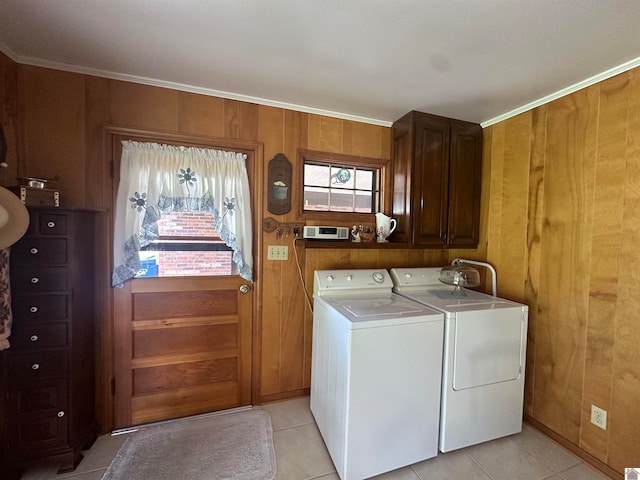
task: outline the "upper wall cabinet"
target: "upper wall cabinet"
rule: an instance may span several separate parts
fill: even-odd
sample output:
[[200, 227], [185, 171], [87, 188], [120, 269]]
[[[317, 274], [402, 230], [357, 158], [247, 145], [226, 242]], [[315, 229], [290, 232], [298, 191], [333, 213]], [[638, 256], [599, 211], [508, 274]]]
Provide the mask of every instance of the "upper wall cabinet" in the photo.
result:
[[392, 237], [394, 241], [407, 242], [422, 248], [471, 248], [477, 246], [479, 235], [480, 198], [482, 160], [482, 129], [478, 124], [412, 111], [395, 122], [392, 127], [393, 133], [392, 155], [393, 167], [393, 215], [397, 222], [397, 228]]

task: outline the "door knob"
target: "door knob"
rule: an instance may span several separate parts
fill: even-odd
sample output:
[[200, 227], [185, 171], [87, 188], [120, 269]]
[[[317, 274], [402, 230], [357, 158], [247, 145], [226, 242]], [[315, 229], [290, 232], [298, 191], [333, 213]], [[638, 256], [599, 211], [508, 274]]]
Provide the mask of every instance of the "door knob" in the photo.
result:
[[242, 285], [241, 285], [239, 289], [241, 293], [246, 294], [250, 289], [250, 287], [248, 285], [244, 284]]

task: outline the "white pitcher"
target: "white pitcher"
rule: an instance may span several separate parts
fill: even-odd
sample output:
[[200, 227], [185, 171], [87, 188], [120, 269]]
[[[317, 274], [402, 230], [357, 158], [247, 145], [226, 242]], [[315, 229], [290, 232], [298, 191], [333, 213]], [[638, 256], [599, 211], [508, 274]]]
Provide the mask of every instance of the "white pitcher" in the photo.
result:
[[397, 224], [396, 220], [382, 213], [376, 213], [376, 231], [377, 241], [382, 243], [384, 242], [388, 242], [387, 238], [395, 231]]

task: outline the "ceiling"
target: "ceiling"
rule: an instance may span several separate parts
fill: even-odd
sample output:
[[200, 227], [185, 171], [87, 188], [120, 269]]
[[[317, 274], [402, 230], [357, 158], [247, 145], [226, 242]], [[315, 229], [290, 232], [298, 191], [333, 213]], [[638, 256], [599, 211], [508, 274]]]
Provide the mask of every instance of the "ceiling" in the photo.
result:
[[386, 126], [412, 109], [487, 125], [640, 64], [640, 0], [163, 0], [0, 0], [0, 50], [17, 62], [166, 87], [372, 123]]

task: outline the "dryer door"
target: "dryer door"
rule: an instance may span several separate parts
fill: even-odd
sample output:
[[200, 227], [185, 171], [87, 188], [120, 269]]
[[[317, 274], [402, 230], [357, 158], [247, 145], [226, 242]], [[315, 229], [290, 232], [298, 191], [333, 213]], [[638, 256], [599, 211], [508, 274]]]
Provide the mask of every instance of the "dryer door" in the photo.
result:
[[524, 371], [526, 324], [522, 309], [518, 307], [459, 312], [456, 314], [453, 346], [454, 350], [453, 363], [453, 390], [459, 390], [516, 380]]

